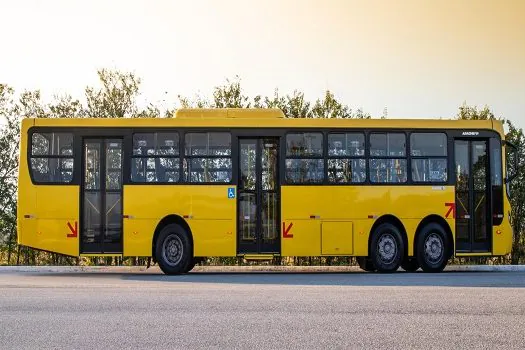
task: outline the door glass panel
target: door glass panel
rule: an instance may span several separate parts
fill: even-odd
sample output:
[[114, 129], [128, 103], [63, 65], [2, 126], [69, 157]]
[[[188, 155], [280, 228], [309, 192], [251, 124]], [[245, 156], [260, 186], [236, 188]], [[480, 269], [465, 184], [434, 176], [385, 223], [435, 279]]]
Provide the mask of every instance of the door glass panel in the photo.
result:
[[240, 188], [247, 190], [255, 190], [256, 182], [256, 143], [251, 140], [242, 140], [240, 143], [240, 160], [241, 158], [240, 167]]
[[262, 165], [262, 190], [274, 190], [277, 178], [277, 144], [275, 140], [270, 140], [262, 139], [262, 160], [261, 158]]
[[464, 242], [465, 244], [469, 242], [469, 219], [470, 215], [469, 188], [470, 176], [469, 153], [469, 142], [457, 140], [455, 143], [455, 161], [456, 183], [456, 242]]
[[99, 243], [101, 240], [102, 225], [101, 224], [101, 195], [100, 191], [87, 191], [84, 193], [83, 214], [83, 220], [82, 243]]
[[239, 229], [240, 237], [241, 241], [254, 241], [256, 237], [257, 208], [256, 201], [256, 193], [239, 193]]
[[487, 238], [487, 208], [486, 203], [487, 181], [487, 171], [488, 167], [487, 156], [487, 145], [485, 141], [474, 141], [472, 144], [472, 175], [474, 183], [473, 193], [474, 215], [473, 221], [474, 225], [474, 242], [484, 242]]
[[100, 143], [86, 143], [85, 148], [84, 185], [85, 190], [100, 190]]
[[85, 145], [84, 184], [83, 219], [82, 243], [97, 243], [101, 241], [102, 222], [101, 209], [101, 203], [100, 178], [101, 174], [100, 163], [100, 142], [86, 142]]
[[111, 140], [106, 143], [106, 190], [120, 190], [121, 188], [122, 177], [121, 160], [121, 144], [120, 140]]
[[121, 201], [121, 193], [106, 193], [105, 198], [105, 233], [104, 242], [112, 243], [116, 243], [120, 242], [121, 232], [121, 222], [122, 218]]
[[277, 197], [276, 193], [268, 192], [262, 194], [262, 206], [261, 210], [262, 216], [262, 236], [263, 240], [268, 241], [274, 240], [278, 237], [277, 216]]

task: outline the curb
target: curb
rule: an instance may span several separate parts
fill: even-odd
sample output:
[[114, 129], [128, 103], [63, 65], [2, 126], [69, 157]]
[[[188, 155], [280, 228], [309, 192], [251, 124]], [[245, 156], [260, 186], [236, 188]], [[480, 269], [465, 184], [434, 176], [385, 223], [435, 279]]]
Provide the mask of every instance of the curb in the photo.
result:
[[[148, 269], [144, 266], [0, 266], [0, 273], [6, 272], [23, 273], [162, 273], [157, 265]], [[277, 272], [299, 273], [304, 272], [363, 272], [358, 266], [275, 266], [255, 265], [253, 266], [196, 266], [191, 272], [198, 272], [209, 273], [220, 272], [224, 273]], [[525, 272], [525, 265], [450, 265], [445, 268], [445, 271], [452, 272]]]

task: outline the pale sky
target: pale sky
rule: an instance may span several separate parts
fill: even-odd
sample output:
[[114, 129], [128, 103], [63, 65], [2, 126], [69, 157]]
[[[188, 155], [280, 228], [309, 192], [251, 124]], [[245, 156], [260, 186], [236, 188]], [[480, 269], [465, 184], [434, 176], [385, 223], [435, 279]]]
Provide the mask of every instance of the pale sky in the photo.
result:
[[0, 2], [0, 81], [18, 88], [41, 89], [46, 98], [65, 92], [81, 98], [85, 86], [97, 84], [96, 68], [113, 68], [132, 71], [143, 79], [143, 99], [171, 108], [178, 93], [190, 97], [198, 93], [209, 96], [213, 88], [238, 74], [247, 93], [269, 95], [277, 87], [283, 92], [304, 91], [308, 99], [315, 100], [329, 88], [344, 103], [379, 117], [387, 106], [389, 118], [426, 118], [453, 117], [464, 100], [471, 105], [489, 105], [497, 115], [511, 119], [525, 128], [525, 0], [358, 1], [330, 0], [306, 1], [296, 0], [136, 1], [44, 1], [6, 0]]

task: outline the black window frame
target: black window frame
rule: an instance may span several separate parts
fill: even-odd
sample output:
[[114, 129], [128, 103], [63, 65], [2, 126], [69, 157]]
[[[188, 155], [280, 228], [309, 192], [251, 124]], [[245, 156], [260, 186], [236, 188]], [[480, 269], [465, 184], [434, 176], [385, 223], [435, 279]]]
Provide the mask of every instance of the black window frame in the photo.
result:
[[[231, 130], [222, 128], [213, 128], [211, 129], [190, 129], [184, 130], [180, 139], [180, 150], [179, 150], [181, 157], [181, 175], [179, 179], [181, 184], [196, 185], [230, 185], [234, 183], [235, 176], [234, 171], [236, 167], [234, 163], [235, 161], [234, 155], [237, 151], [235, 150], [234, 139]], [[230, 179], [228, 182], [224, 181], [193, 182], [189, 180], [190, 175], [186, 178], [187, 160], [198, 159], [222, 159], [226, 158], [230, 159]], [[186, 155], [186, 136], [189, 134], [212, 134], [210, 133], [228, 134], [230, 138], [230, 151], [229, 155]]]
[[[183, 172], [182, 166], [181, 143], [181, 132], [177, 129], [169, 128], [151, 130], [145, 129], [141, 130], [134, 129], [131, 133], [131, 149], [128, 157], [129, 159], [129, 184], [135, 185], [171, 184], [178, 184], [182, 182]], [[173, 134], [178, 136], [178, 141], [173, 147], [178, 150], [178, 154], [170, 155], [157, 154], [147, 155], [138, 155], [134, 154], [134, 136], [138, 134], [150, 134], [154, 135], [154, 148], [156, 151], [158, 146], [157, 141], [157, 134]], [[150, 182], [146, 181], [147, 167], [147, 159], [157, 159], [165, 158], [174, 159], [178, 159], [179, 168], [177, 181], [154, 181]], [[146, 166], [144, 176], [144, 181], [134, 181], [133, 178], [134, 159], [141, 159], [146, 162]], [[157, 170], [155, 167], [155, 173]]]
[[[447, 132], [445, 131], [414, 130], [409, 133], [409, 139], [407, 143], [408, 145], [410, 164], [409, 166], [410, 170], [409, 176], [411, 184], [432, 185], [444, 185], [449, 183], [450, 173], [450, 149], [449, 140], [450, 138]], [[419, 159], [434, 159], [445, 160], [446, 168], [446, 181], [417, 181], [413, 179], [412, 172], [412, 161]], [[416, 156], [412, 155], [412, 136], [415, 134], [443, 134], [445, 137], [445, 144], [446, 150], [445, 155], [435, 156], [430, 156], [426, 155]]]
[[[409, 173], [411, 172], [410, 161], [410, 157], [408, 152], [409, 148], [409, 136], [412, 131], [405, 131], [398, 129], [368, 129], [367, 132], [366, 156], [367, 164], [367, 177], [369, 185], [407, 185], [411, 184], [411, 179]], [[393, 160], [395, 159], [400, 159], [406, 161], [406, 180], [402, 182], [392, 182], [384, 181], [380, 182], [376, 181], [372, 181], [371, 172], [371, 160]], [[381, 156], [375, 155], [371, 155], [372, 148], [371, 143], [371, 139], [372, 135], [379, 135], [398, 134], [404, 135], [405, 139], [404, 151], [404, 156], [393, 156], [387, 155]], [[388, 135], [387, 137], [387, 148], [388, 146]]]
[[[55, 129], [51, 129], [33, 130], [28, 133], [29, 143], [28, 141], [27, 158], [27, 165], [32, 183], [40, 185], [71, 185], [75, 184], [75, 179], [76, 167], [78, 167], [78, 162], [74, 160], [77, 158], [75, 150], [76, 137], [74, 132], [68, 129], [57, 128]], [[48, 168], [49, 166], [49, 160], [56, 159], [59, 163], [63, 160], [72, 160], [71, 177], [69, 181], [45, 181], [37, 180], [33, 167], [32, 162], [33, 159], [44, 159], [48, 160]], [[33, 136], [47, 134], [69, 134], [71, 137], [71, 154], [61, 154], [60, 152], [57, 154], [39, 154], [33, 154]]]
[[[368, 172], [367, 152], [368, 148], [367, 141], [367, 136], [365, 130], [356, 130], [355, 131], [349, 130], [334, 130], [326, 132], [325, 152], [326, 156], [325, 168], [325, 174], [326, 184], [333, 185], [350, 185], [359, 184], [361, 185], [367, 183], [368, 177], [369, 179]], [[365, 176], [363, 181], [352, 181], [334, 182], [330, 181], [329, 171], [330, 169], [329, 164], [330, 160], [346, 160], [350, 161], [357, 160], [364, 160], [364, 170]], [[364, 147], [362, 155], [330, 155], [330, 135], [349, 135], [347, 134], [361, 135], [363, 138], [363, 147]]]
[[[302, 129], [298, 128], [293, 130], [288, 129], [283, 136], [282, 157], [281, 155], [283, 169], [282, 172], [283, 176], [282, 183], [296, 186], [301, 185], [306, 186], [327, 185], [327, 136], [327, 130], [309, 129]], [[323, 169], [322, 170], [322, 177], [320, 181], [310, 182], [292, 182], [287, 180], [287, 167], [286, 165], [288, 160], [321, 160]], [[288, 149], [287, 136], [297, 134], [320, 134], [322, 138], [321, 143], [321, 155], [288, 155]]]

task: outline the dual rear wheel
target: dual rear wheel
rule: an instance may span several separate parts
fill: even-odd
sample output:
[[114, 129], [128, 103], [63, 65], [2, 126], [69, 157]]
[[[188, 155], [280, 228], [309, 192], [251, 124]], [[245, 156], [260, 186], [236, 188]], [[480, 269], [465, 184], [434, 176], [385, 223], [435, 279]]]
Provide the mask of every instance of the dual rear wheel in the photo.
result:
[[415, 271], [420, 268], [426, 272], [438, 272], [443, 270], [447, 263], [449, 256], [448, 248], [449, 244], [446, 233], [441, 225], [434, 223], [426, 224], [418, 235], [415, 243], [416, 257], [405, 257], [405, 245], [403, 241], [401, 233], [397, 227], [390, 223], [383, 223], [374, 230], [370, 243], [370, 248], [369, 257], [359, 257], [358, 262], [361, 268], [366, 271], [375, 271], [387, 273], [396, 271], [400, 267], [409, 272]]

